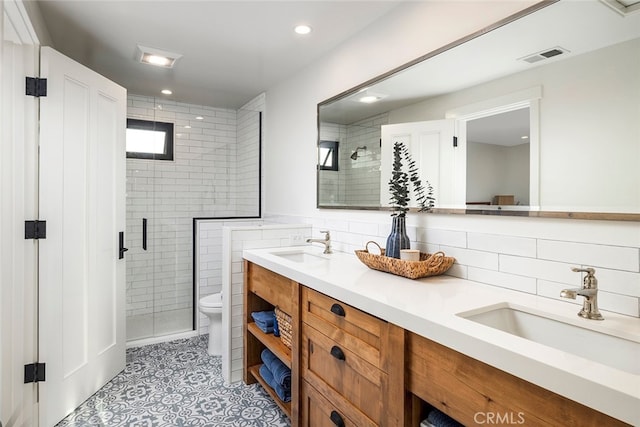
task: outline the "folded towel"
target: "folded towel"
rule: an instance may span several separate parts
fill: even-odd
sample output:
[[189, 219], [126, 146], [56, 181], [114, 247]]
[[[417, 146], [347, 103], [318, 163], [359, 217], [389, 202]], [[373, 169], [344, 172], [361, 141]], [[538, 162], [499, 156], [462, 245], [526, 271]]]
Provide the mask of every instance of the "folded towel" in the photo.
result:
[[261, 311], [259, 312], [252, 312], [251, 315], [255, 322], [259, 322], [266, 325], [267, 326], [273, 327], [275, 322], [275, 315], [274, 311]]
[[291, 370], [279, 359], [268, 349], [264, 349], [261, 354], [261, 358], [264, 363], [267, 367], [273, 376], [275, 383], [285, 388], [290, 390], [291, 386]]
[[429, 413], [427, 419], [429, 423], [430, 423], [436, 427], [465, 427], [455, 420], [444, 413], [436, 409], [431, 410]]
[[262, 322], [257, 322], [257, 321], [253, 323], [255, 323], [257, 327], [265, 333], [269, 334], [274, 332], [274, 327], [272, 326], [266, 326], [268, 325]]
[[286, 389], [275, 382], [271, 372], [266, 365], [262, 364], [260, 368], [259, 372], [261, 376], [264, 380], [275, 392], [280, 399], [284, 402], [291, 402], [291, 389]]
[[274, 332], [274, 326], [276, 322], [275, 319], [275, 315], [274, 311], [262, 311], [258, 312], [252, 312], [251, 315], [257, 327], [264, 332], [268, 334]]
[[275, 337], [279, 337], [280, 336], [279, 327], [279, 323], [277, 318], [277, 316], [273, 326], [273, 334]]

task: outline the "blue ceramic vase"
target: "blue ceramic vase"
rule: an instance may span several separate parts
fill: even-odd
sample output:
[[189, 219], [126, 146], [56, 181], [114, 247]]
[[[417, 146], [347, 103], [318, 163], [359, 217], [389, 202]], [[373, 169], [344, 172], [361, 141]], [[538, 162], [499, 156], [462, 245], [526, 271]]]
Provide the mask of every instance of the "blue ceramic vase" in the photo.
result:
[[394, 216], [392, 219], [392, 227], [391, 232], [387, 239], [385, 251], [385, 255], [394, 258], [400, 258], [400, 249], [410, 249], [410, 241], [408, 236], [406, 233], [406, 224], [404, 216]]

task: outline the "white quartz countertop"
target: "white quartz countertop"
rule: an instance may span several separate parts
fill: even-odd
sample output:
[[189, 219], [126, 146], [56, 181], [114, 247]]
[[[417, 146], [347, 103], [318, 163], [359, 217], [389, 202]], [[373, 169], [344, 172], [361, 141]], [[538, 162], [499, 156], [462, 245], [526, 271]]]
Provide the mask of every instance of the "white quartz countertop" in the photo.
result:
[[[617, 369], [480, 324], [456, 315], [472, 310], [505, 302], [550, 314], [557, 318], [580, 324], [587, 328], [616, 335], [640, 343], [640, 319], [603, 311], [604, 321], [586, 320], [575, 315], [581, 306], [448, 276], [440, 276], [413, 280], [370, 269], [359, 261], [355, 255], [337, 252], [330, 255], [321, 255], [321, 247], [297, 247], [244, 250], [243, 258], [294, 280], [308, 287], [502, 370], [635, 426], [640, 426], [640, 374], [634, 374]], [[278, 255], [302, 251], [317, 254], [304, 261], [294, 261]]]

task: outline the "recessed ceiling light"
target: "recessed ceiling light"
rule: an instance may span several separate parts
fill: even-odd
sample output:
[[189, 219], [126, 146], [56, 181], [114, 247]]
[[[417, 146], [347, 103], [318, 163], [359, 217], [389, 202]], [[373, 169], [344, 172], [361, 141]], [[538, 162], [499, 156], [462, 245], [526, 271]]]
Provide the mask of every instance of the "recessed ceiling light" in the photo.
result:
[[198, 116], [197, 115], [196, 120], [204, 120], [204, 117], [200, 116]]
[[172, 93], [172, 91], [168, 89], [165, 89], [161, 90], [161, 93], [165, 95], [171, 95]]
[[182, 55], [175, 53], [145, 46], [137, 45], [138, 52], [137, 57], [138, 61], [142, 63], [168, 68], [173, 68], [177, 60], [182, 57]]
[[306, 25], [297, 25], [294, 30], [297, 34], [304, 35], [309, 34], [311, 31], [312, 30], [310, 26]]
[[376, 96], [372, 95], [367, 95], [369, 96], [364, 96], [360, 98], [359, 97], [359, 102], [366, 103], [373, 103], [379, 100], [380, 100], [380, 98]]
[[364, 90], [360, 90], [353, 96], [352, 100], [362, 103], [369, 104], [377, 102], [387, 97], [387, 94], [379, 93], [371, 91]]

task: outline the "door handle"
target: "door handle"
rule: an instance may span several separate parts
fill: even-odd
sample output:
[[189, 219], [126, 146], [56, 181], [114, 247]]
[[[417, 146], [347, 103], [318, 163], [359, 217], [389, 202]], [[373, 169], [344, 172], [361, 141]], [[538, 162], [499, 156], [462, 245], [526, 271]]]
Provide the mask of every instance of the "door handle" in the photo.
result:
[[143, 240], [142, 244], [143, 250], [147, 251], [147, 218], [143, 218], [142, 221], [143, 221], [142, 226], [142, 234]]
[[124, 247], [124, 232], [122, 231], [120, 232], [119, 233], [119, 255], [118, 259], [123, 259], [124, 257], [124, 253], [129, 249]]

